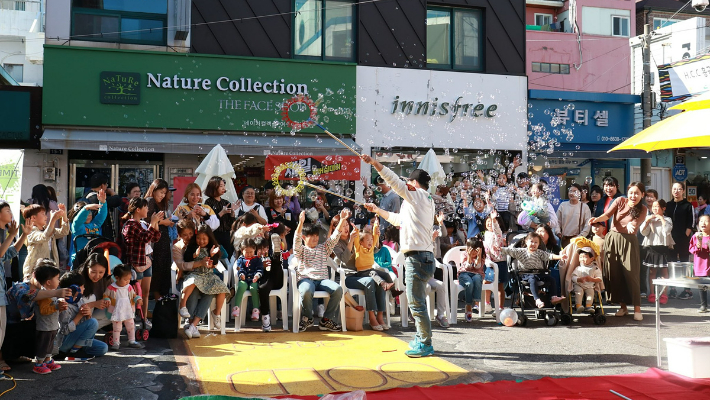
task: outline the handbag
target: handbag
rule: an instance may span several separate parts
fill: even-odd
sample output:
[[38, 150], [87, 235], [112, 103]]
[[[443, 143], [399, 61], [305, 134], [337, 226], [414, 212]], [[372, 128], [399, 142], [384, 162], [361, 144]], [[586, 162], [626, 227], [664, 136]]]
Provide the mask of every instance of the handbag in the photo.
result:
[[151, 337], [171, 339], [177, 337], [178, 331], [178, 297], [173, 294], [166, 296], [164, 296], [157, 300], [152, 315], [152, 320], [153, 326], [149, 333]]

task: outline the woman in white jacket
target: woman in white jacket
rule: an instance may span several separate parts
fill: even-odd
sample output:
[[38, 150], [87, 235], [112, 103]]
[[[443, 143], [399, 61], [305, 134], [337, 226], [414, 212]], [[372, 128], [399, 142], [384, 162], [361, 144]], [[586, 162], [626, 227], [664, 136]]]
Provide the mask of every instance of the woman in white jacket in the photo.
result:
[[[646, 257], [642, 263], [649, 268], [649, 289], [651, 286], [651, 282], [658, 274], [659, 268], [661, 277], [668, 279], [668, 267], [667, 260], [669, 251], [675, 243], [672, 238], [671, 234], [673, 223], [669, 217], [665, 217], [666, 202], [661, 199], [654, 201], [651, 208], [652, 213], [647, 215], [645, 221], [641, 224], [640, 231], [644, 237], [642, 245], [646, 251]], [[659, 300], [660, 304], [667, 304], [668, 298], [664, 288]], [[651, 303], [655, 303], [655, 294], [649, 294], [648, 299]]]

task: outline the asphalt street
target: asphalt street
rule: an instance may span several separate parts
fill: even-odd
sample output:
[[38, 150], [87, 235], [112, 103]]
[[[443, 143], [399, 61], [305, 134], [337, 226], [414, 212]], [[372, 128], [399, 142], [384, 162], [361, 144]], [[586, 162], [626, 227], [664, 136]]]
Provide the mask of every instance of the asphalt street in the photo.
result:
[[[522, 380], [549, 377], [594, 376], [639, 373], [656, 366], [655, 318], [652, 305], [643, 306], [644, 320], [638, 323], [630, 317], [609, 317], [603, 326], [595, 325], [590, 317], [582, 317], [568, 326], [558, 325], [550, 328], [543, 320], [530, 319], [526, 327], [508, 327], [497, 325], [490, 315], [470, 323], [460, 322], [449, 329], [434, 328], [434, 346], [438, 356], [469, 371], [468, 375], [446, 383], [451, 384], [503, 380]], [[31, 364], [12, 363], [11, 375], [17, 380], [17, 387], [2, 397], [10, 399], [49, 397], [60, 399], [175, 399], [199, 393], [199, 387], [182, 339], [168, 340], [150, 338], [144, 350], [121, 350], [85, 363], [62, 362], [62, 369], [46, 376], [35, 375], [31, 370]], [[662, 337], [695, 337], [710, 336], [710, 314], [699, 314], [697, 310], [699, 305], [698, 294], [695, 290], [693, 300], [671, 300], [662, 309], [661, 320], [668, 325], [662, 328]], [[402, 329], [396, 316], [394, 327], [388, 333], [408, 342], [414, 333], [413, 327]], [[0, 392], [12, 387], [12, 382], [4, 381], [0, 383]], [[609, 307], [606, 314], [613, 314], [617, 308]], [[665, 343], [661, 349], [665, 356]]]

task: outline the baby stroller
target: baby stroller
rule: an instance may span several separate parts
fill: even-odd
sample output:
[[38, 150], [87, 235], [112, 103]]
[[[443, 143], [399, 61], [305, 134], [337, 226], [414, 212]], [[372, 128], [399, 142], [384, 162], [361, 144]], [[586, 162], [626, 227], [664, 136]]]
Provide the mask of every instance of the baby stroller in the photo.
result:
[[[509, 283], [512, 290], [511, 301], [511, 309], [520, 308], [517, 325], [526, 327], [528, 319], [526, 315], [526, 310], [534, 310], [535, 317], [540, 320], [545, 319], [547, 326], [556, 326], [561, 319], [561, 314], [556, 306], [549, 301], [554, 294], [549, 292], [549, 289], [543, 287], [541, 291], [538, 287], [533, 289], [539, 291], [539, 297], [546, 305], [542, 308], [537, 307], [531, 293], [532, 289], [527, 281], [523, 280], [522, 275], [533, 274], [542, 274], [549, 275], [549, 271], [519, 271], [518, 267], [519, 262], [508, 255], [508, 267], [510, 279]], [[520, 247], [524, 240], [525, 235], [517, 235], [509, 245], [513, 247]], [[541, 281], [537, 284], [542, 286], [545, 283]]]
[[[149, 331], [151, 327], [147, 321], [142, 306], [136, 305], [136, 310], [140, 312], [136, 316], [137, 321], [135, 324], [135, 330], [136, 341], [147, 341], [149, 337]], [[140, 283], [136, 279], [136, 272], [132, 270], [131, 273], [131, 279], [130, 284], [138, 295], [142, 298], [142, 292]], [[112, 331], [108, 331], [104, 337], [104, 342], [111, 346], [114, 344]]]
[[[563, 293], [566, 293], [569, 300], [564, 304], [561, 322], [564, 326], [571, 324], [573, 320], [573, 311], [578, 305], [574, 304], [574, 286], [572, 280], [572, 275], [577, 266], [580, 264], [579, 260], [578, 249], [585, 247], [590, 247], [596, 252], [595, 262], [599, 262], [600, 254], [598, 246], [588, 239], [580, 237], [572, 240], [570, 244], [564, 249], [564, 253], [568, 256], [566, 261], [560, 261], [560, 275], [563, 287]], [[604, 325], [606, 320], [601, 293], [604, 288], [603, 281], [595, 284], [594, 300], [592, 305], [593, 311], [585, 311], [581, 314], [591, 316], [595, 325]]]

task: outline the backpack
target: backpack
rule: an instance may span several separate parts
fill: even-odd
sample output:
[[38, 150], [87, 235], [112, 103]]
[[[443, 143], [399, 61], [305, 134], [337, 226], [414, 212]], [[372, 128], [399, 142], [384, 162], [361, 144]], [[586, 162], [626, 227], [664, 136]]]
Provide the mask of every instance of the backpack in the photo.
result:
[[173, 294], [161, 297], [160, 299], [156, 300], [154, 309], [152, 315], [152, 328], [149, 333], [151, 337], [171, 339], [176, 338], [178, 334], [178, 326], [179, 322], [178, 317], [178, 297]]

